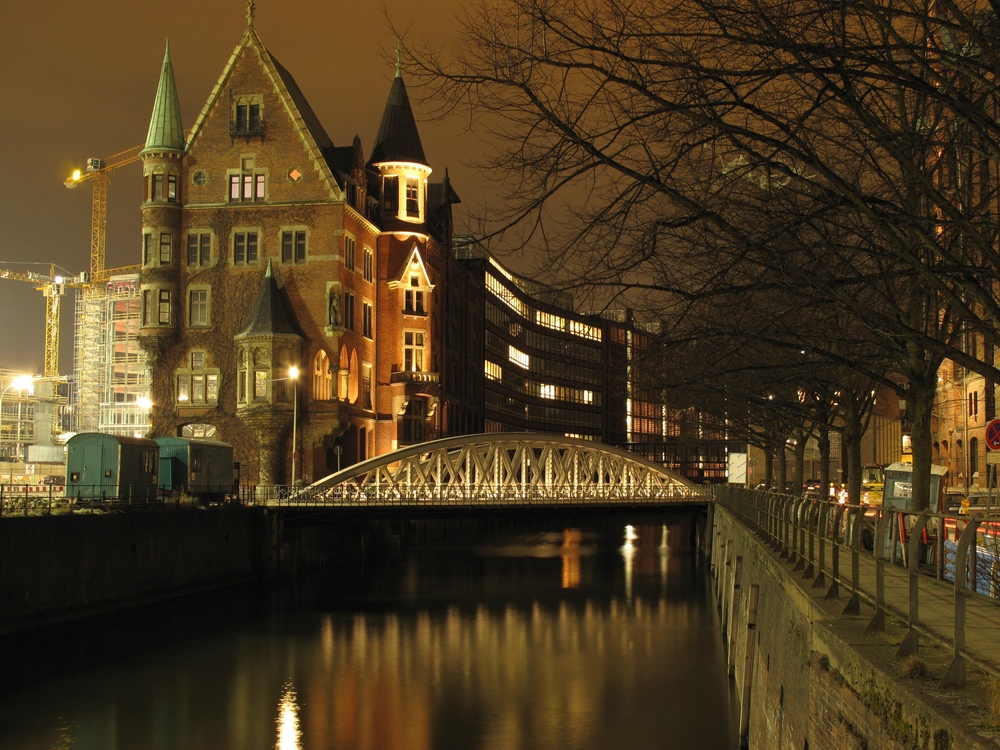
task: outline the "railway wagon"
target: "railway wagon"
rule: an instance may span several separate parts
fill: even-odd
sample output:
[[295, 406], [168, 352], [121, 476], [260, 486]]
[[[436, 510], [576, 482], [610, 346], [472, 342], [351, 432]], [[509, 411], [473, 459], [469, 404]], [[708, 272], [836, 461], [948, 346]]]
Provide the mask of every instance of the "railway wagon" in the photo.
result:
[[73, 498], [134, 500], [149, 501], [156, 499], [159, 456], [159, 444], [149, 439], [111, 435], [102, 433], [78, 433], [67, 442], [67, 472], [66, 495]]
[[238, 481], [234, 475], [233, 446], [219, 441], [203, 439], [163, 436], [154, 439], [159, 447], [159, 487], [162, 493], [168, 495], [179, 494], [193, 496], [205, 501], [220, 501], [234, 491], [234, 484]]

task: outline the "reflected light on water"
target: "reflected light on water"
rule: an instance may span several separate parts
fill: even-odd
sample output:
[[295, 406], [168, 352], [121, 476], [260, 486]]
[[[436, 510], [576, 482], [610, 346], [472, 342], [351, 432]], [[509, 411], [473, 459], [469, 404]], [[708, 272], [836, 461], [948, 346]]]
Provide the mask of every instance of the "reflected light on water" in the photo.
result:
[[278, 735], [275, 750], [303, 750], [300, 743], [301, 733], [299, 727], [299, 708], [297, 704], [297, 697], [294, 689], [290, 683], [286, 683], [280, 700], [277, 723]]
[[563, 544], [561, 549], [562, 565], [562, 589], [579, 588], [581, 579], [581, 571], [580, 550], [583, 537], [582, 532], [578, 529], [566, 528], [563, 533]]
[[625, 541], [620, 550], [624, 559], [625, 593], [626, 602], [631, 603], [633, 598], [633, 575], [634, 571], [633, 566], [636, 549], [633, 542], [639, 538], [632, 525], [625, 526]]

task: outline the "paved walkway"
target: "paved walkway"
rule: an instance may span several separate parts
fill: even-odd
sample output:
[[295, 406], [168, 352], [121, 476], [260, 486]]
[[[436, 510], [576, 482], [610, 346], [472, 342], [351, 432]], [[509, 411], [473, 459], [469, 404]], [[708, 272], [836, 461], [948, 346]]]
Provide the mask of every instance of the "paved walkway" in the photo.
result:
[[[965, 598], [965, 655], [970, 665], [978, 664], [1000, 678], [1000, 600], [970, 593]], [[936, 579], [932, 572], [918, 575], [918, 595], [917, 628], [923, 644], [932, 639], [949, 650], [954, 650], [956, 626], [956, 597], [954, 583]], [[909, 607], [909, 572], [904, 568], [886, 561], [883, 567], [884, 605], [888, 613], [907, 623]], [[859, 556], [860, 599], [862, 603], [862, 613], [874, 616], [874, 606], [877, 578], [877, 563], [870, 551], [862, 551]], [[845, 606], [851, 595], [851, 551], [840, 548], [840, 600]], [[829, 588], [832, 573], [830, 547], [828, 542], [825, 554], [826, 588], [816, 590], [818, 596]], [[804, 571], [793, 572], [795, 565], [789, 561], [788, 568], [792, 575], [802, 576]], [[815, 553], [818, 559], [818, 544]]]

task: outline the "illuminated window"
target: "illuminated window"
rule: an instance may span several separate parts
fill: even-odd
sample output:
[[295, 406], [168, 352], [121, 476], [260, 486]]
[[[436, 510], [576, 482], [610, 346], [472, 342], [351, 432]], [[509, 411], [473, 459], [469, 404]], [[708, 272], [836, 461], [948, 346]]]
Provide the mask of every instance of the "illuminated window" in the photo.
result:
[[579, 321], [569, 321], [569, 328], [570, 332], [579, 337], [597, 341], [601, 341], [601, 329], [595, 326], [583, 323]]
[[243, 159], [241, 171], [229, 171], [229, 202], [243, 202], [263, 200], [266, 196], [266, 171], [254, 169], [254, 160], [250, 157]]
[[565, 330], [565, 318], [547, 312], [537, 311], [536, 314], [536, 323], [545, 327], [557, 330]]
[[551, 384], [540, 384], [540, 394], [542, 398], [551, 399], [556, 399], [556, 387]]
[[424, 331], [408, 330], [404, 332], [404, 370], [411, 372], [424, 372], [424, 357], [425, 353], [424, 336]]
[[408, 217], [419, 217], [419, 181], [415, 178], [406, 178], [405, 186], [406, 192], [406, 212]]
[[528, 355], [511, 345], [507, 348], [509, 349], [508, 354], [510, 361], [519, 366], [525, 369], [528, 369], [530, 364]]
[[501, 367], [497, 363], [486, 360], [485, 363], [485, 375], [487, 379], [501, 381], [502, 373]]

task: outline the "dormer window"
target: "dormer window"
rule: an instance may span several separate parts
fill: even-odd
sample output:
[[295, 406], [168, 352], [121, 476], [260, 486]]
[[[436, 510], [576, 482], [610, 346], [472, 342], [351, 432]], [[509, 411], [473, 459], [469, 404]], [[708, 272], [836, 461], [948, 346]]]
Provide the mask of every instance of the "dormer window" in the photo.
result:
[[405, 290], [404, 303], [404, 313], [422, 315], [426, 313], [424, 302], [424, 291], [419, 288], [419, 279], [416, 275], [410, 277], [410, 287]]
[[231, 123], [231, 136], [240, 136], [244, 137], [257, 136], [262, 137], [265, 131], [262, 104], [256, 96], [247, 100], [238, 100], [234, 106], [233, 119]]

